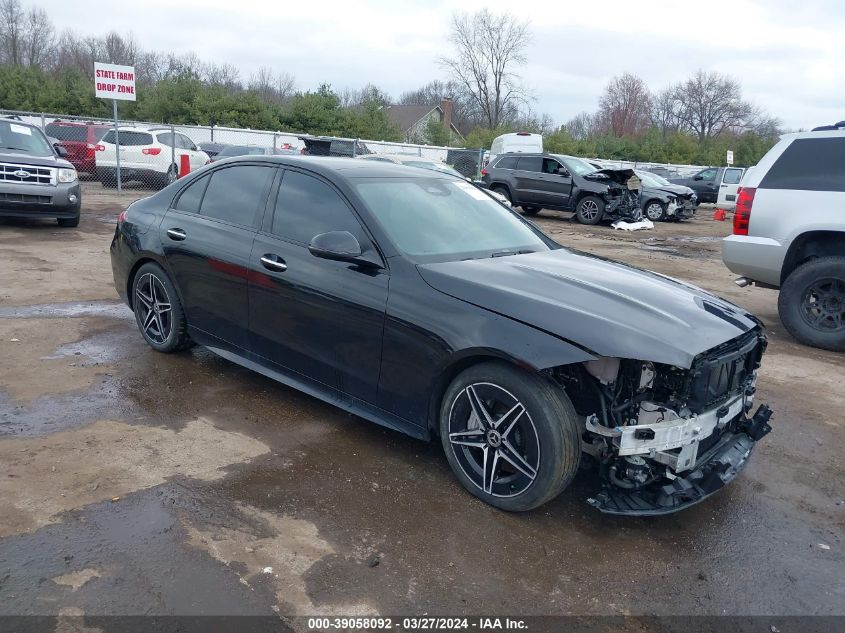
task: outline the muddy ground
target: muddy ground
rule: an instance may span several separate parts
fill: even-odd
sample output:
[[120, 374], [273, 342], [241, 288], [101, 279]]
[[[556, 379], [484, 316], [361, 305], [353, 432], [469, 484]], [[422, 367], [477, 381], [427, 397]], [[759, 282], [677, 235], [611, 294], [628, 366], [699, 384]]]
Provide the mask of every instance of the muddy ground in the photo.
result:
[[108, 251], [116, 214], [141, 191], [118, 195], [86, 184], [83, 220], [78, 229], [59, 229], [54, 223], [0, 221], [0, 614], [280, 614], [490, 614], [845, 615], [845, 422], [845, 358], [794, 343], [777, 320], [775, 291], [736, 287], [720, 260], [719, 239], [730, 232], [730, 223], [712, 221], [706, 209], [694, 220], [630, 234], [572, 223], [567, 215], [543, 211], [536, 221], [560, 243], [688, 280], [748, 308], [768, 323], [770, 341], [757, 396], [775, 409], [774, 432], [760, 444], [744, 474], [713, 498], [678, 515], [651, 519], [604, 517], [584, 503], [592, 484], [584, 474], [556, 500], [532, 513], [516, 515], [495, 511], [461, 490], [439, 449], [363, 421], [199, 349], [178, 355], [159, 355], [146, 346], [113, 289]]

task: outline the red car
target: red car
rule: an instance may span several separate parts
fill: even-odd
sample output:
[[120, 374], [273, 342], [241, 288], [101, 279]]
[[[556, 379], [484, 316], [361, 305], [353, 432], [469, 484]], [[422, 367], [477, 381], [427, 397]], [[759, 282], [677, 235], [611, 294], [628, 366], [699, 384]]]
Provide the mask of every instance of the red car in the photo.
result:
[[81, 173], [94, 174], [96, 169], [95, 154], [95, 147], [98, 142], [111, 127], [105, 124], [54, 121], [46, 125], [45, 132], [48, 136], [56, 138], [67, 151], [67, 160]]

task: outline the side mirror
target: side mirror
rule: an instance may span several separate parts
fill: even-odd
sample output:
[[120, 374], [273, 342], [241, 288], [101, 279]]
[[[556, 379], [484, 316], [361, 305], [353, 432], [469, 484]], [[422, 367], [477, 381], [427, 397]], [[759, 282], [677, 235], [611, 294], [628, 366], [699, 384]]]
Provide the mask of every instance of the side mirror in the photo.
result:
[[700, 175], [695, 175], [693, 179], [697, 181], [703, 180], [703, 177]]
[[58, 143], [57, 143], [53, 146], [56, 152], [59, 157], [64, 158], [68, 155], [67, 149], [63, 146]]
[[364, 254], [360, 244], [354, 235], [347, 231], [332, 231], [316, 235], [311, 241], [308, 248], [313, 256], [324, 259], [347, 262], [374, 267], [381, 267], [380, 261], [370, 253]]
[[570, 175], [567, 169], [561, 167], [557, 169], [556, 174], [565, 177], [569, 177]]

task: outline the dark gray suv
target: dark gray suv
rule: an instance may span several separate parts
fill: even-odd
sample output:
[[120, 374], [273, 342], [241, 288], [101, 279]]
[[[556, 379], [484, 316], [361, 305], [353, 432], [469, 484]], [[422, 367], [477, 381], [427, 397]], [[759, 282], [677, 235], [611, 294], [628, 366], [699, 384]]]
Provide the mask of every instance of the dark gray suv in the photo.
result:
[[639, 202], [641, 182], [632, 169], [598, 169], [583, 159], [565, 155], [520, 153], [499, 155], [481, 174], [488, 188], [508, 198], [514, 206], [520, 206], [526, 214], [537, 214], [542, 208], [566, 211], [574, 211], [579, 222], [591, 225], [597, 224], [605, 219], [623, 219], [636, 221], [642, 218]]
[[0, 119], [0, 217], [44, 219], [57, 219], [60, 226], [76, 227], [80, 222], [81, 196], [77, 172], [71, 163], [62, 157], [67, 154], [62, 146], [53, 146], [39, 127], [11, 119]]

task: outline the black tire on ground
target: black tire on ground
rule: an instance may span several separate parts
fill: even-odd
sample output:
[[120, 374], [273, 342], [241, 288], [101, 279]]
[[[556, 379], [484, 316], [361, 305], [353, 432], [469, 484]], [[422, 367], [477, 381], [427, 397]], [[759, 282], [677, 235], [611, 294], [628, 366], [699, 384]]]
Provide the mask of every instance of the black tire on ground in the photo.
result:
[[79, 226], [81, 214], [77, 213], [76, 217], [68, 218], [61, 218], [57, 219], [57, 222], [60, 227], [64, 227], [71, 228]]
[[582, 198], [578, 203], [576, 207], [576, 217], [579, 222], [586, 225], [596, 225], [602, 220], [606, 203], [600, 197], [589, 195]]
[[536, 215], [541, 211], [542, 207], [535, 206], [521, 205], [522, 212], [528, 215]]
[[194, 345], [187, 332], [187, 322], [177, 292], [167, 273], [157, 264], [151, 262], [140, 266], [132, 281], [132, 305], [138, 327], [146, 342], [157, 351], [165, 353], [178, 352]]
[[653, 199], [648, 201], [643, 207], [643, 215], [649, 220], [653, 222], [666, 220], [666, 206], [658, 200]]
[[[581, 453], [581, 444], [577, 415], [567, 395], [556, 385], [542, 377], [500, 362], [486, 362], [471, 367], [457, 376], [446, 391], [441, 405], [439, 425], [441, 440], [448, 461], [456, 477], [468, 491], [487, 503], [506, 511], [524, 511], [533, 509], [553, 499], [570, 483], [578, 469]], [[477, 414], [479, 403], [483, 408], [481, 416]], [[483, 430], [478, 422], [483, 417]], [[483, 412], [489, 413], [489, 422]], [[511, 417], [504, 416], [510, 410]]]
[[116, 176], [114, 180], [107, 178], [101, 178], [100, 181], [103, 187], [106, 188], [115, 188], [118, 186], [117, 185]]
[[499, 185], [491, 187], [491, 190], [498, 193], [503, 196], [512, 204], [513, 202], [511, 195], [507, 187]]
[[791, 335], [800, 342], [810, 346], [837, 351], [845, 351], [845, 257], [834, 256], [814, 259], [796, 268], [787, 278], [781, 287], [778, 299], [778, 311], [782, 322]]

